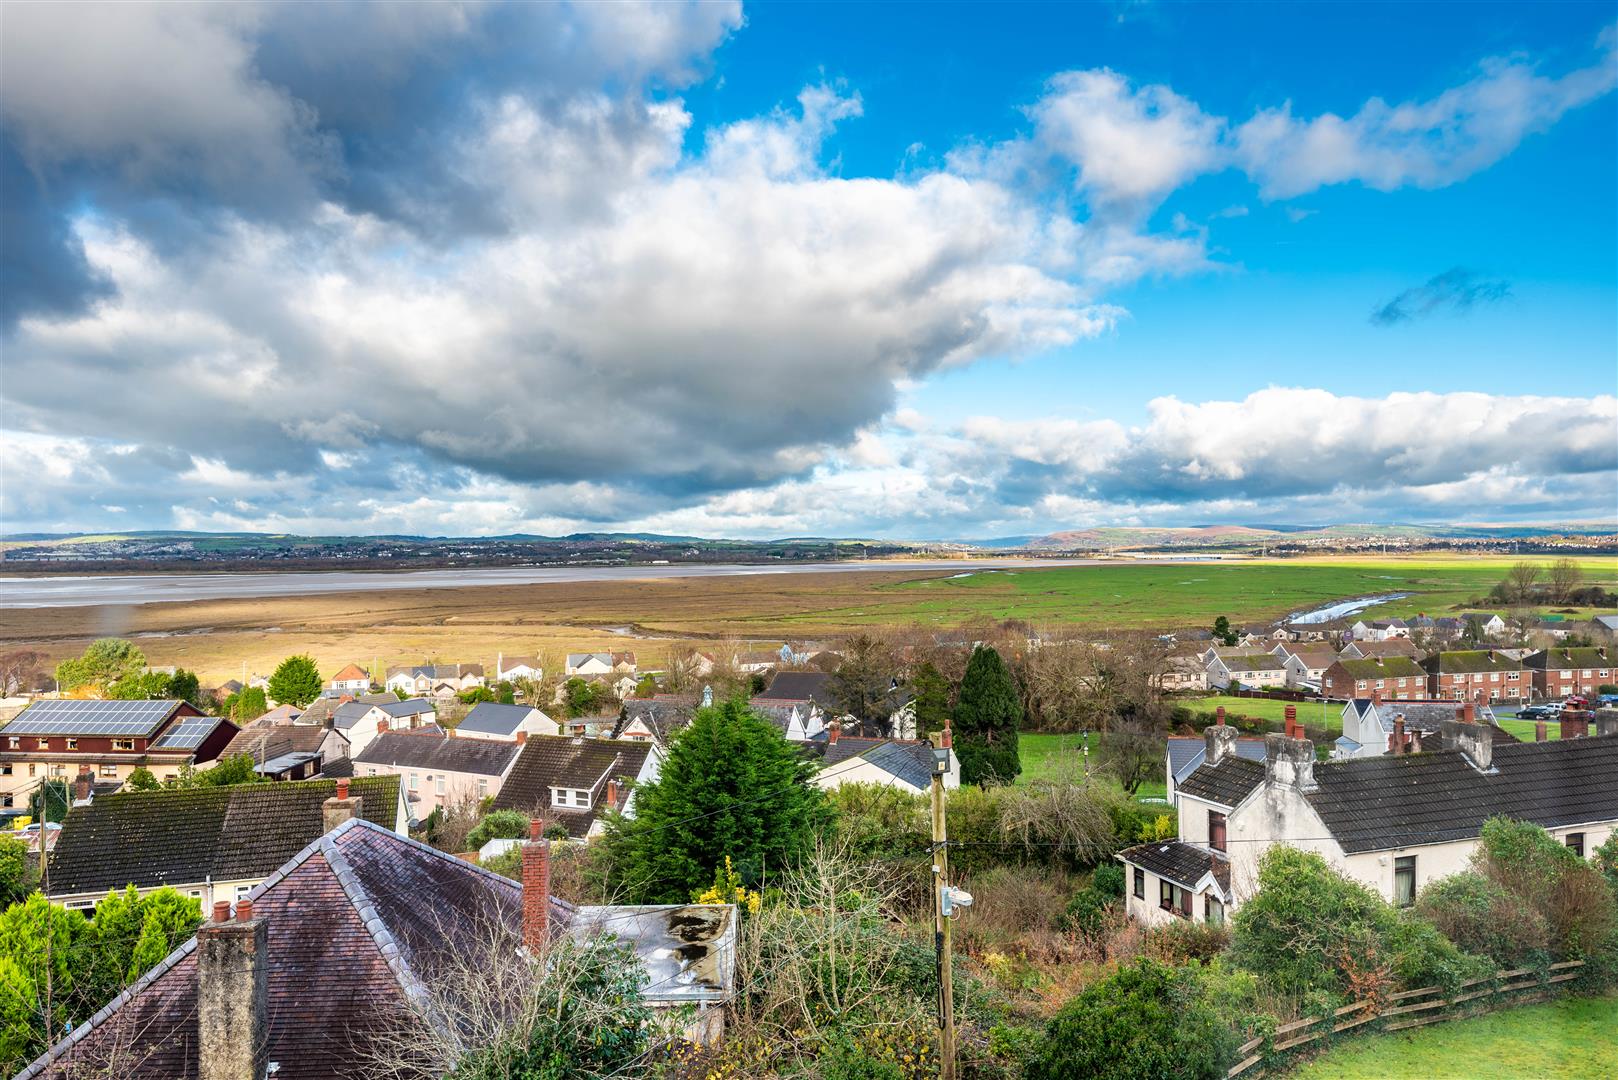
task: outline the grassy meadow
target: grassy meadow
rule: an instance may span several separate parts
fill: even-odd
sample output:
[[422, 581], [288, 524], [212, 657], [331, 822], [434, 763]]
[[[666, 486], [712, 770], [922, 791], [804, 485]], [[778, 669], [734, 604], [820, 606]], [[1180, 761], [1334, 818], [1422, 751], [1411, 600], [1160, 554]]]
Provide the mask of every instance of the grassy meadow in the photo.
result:
[[[95, 636], [134, 636], [154, 664], [175, 664], [197, 671], [204, 682], [269, 670], [284, 655], [308, 651], [327, 673], [351, 662], [388, 665], [429, 660], [493, 663], [497, 653], [552, 655], [589, 649], [634, 648], [644, 664], [657, 665], [672, 649], [694, 641], [770, 649], [786, 639], [826, 639], [860, 628], [917, 626], [942, 628], [1019, 618], [1044, 627], [1065, 624], [1103, 629], [1205, 626], [1222, 613], [1236, 622], [1264, 620], [1354, 597], [1399, 592], [1415, 594], [1375, 609], [1373, 615], [1444, 611], [1490, 590], [1515, 560], [1502, 558], [1368, 557], [1174, 564], [1084, 563], [1061, 568], [995, 571], [957, 578], [947, 571], [906, 569], [901, 562], [873, 563], [872, 571], [837, 574], [780, 573], [727, 577], [404, 590], [77, 608], [7, 610], [0, 644], [39, 647], [56, 659], [77, 653]], [[1584, 560], [1586, 581], [1618, 588], [1618, 560]]]
[[1385, 1033], [1344, 1043], [1289, 1074], [1295, 1080], [1471, 1080], [1486, 1077], [1496, 1080], [1546, 1080], [1618, 1076], [1618, 996], [1572, 998], [1500, 1011], [1486, 1016], [1437, 1024], [1407, 1032]]

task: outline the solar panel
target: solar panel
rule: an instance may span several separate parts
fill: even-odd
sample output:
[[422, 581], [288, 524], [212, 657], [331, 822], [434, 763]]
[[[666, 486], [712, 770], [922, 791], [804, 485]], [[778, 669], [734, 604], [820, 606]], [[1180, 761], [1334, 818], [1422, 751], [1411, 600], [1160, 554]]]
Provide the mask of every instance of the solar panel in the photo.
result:
[[157, 741], [152, 744], [152, 748], [158, 750], [180, 749], [189, 750], [197, 748], [220, 723], [217, 717], [184, 717], [165, 731]]
[[35, 702], [0, 730], [6, 736], [30, 735], [35, 736], [67, 735], [129, 737], [147, 737], [180, 703], [172, 700], [91, 700], [61, 699]]

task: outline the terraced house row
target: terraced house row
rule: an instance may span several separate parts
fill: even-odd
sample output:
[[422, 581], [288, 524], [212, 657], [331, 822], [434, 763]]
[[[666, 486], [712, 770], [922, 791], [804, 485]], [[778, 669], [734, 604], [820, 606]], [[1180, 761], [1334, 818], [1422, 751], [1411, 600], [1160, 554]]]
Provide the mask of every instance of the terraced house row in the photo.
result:
[[1595, 695], [1602, 686], [1618, 682], [1612, 650], [1605, 647], [1566, 647], [1541, 650], [1489, 649], [1435, 652], [1420, 660], [1404, 655], [1375, 656], [1356, 659], [1340, 658], [1324, 670], [1320, 687], [1325, 696], [1344, 699], [1363, 698], [1376, 694], [1387, 700], [1445, 700], [1478, 702], [1550, 699]]

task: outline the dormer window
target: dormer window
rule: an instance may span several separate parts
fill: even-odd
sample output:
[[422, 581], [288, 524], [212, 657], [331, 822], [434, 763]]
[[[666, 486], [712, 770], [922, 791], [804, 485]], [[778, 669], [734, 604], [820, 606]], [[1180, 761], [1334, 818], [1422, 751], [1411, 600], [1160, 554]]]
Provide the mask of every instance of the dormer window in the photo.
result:
[[589, 809], [591, 805], [590, 793], [586, 790], [561, 788], [552, 787], [551, 792], [551, 800], [553, 807], [562, 808]]

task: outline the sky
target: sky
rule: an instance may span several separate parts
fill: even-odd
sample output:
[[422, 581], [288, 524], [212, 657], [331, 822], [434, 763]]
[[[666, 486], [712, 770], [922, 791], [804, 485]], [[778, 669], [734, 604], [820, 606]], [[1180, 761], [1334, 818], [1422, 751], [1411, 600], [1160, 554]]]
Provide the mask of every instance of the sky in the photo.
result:
[[465, 535], [621, 530], [754, 538], [808, 535], [986, 539], [1115, 524], [1618, 521], [1618, 33], [1610, 3], [1460, 4], [350, 4], [11, 4], [0, 7], [0, 532], [184, 530]]

